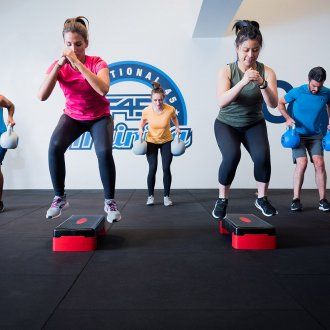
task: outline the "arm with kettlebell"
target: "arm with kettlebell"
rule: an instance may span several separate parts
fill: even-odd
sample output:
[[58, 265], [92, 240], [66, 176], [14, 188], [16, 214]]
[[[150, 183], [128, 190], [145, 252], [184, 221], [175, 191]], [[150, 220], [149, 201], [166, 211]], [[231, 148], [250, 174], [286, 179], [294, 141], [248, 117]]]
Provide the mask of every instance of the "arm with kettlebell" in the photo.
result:
[[62, 56], [59, 60], [54, 66], [50, 73], [46, 75], [46, 77], [43, 82], [40, 88], [38, 93], [38, 97], [40, 101], [44, 101], [48, 99], [48, 98], [51, 94], [56, 84], [57, 80], [58, 73], [67, 60], [66, 59], [66, 58]]
[[175, 117], [171, 119], [176, 128], [176, 133], [178, 134], [182, 133], [181, 132], [179, 125], [179, 122], [177, 117], [175, 114]]
[[13, 126], [15, 125], [15, 122], [13, 118], [14, 113], [15, 109], [15, 107], [13, 103], [8, 99], [5, 96], [1, 95], [0, 96], [0, 106], [6, 108], [7, 108], [8, 112], [7, 124]]
[[296, 123], [292, 117], [291, 118], [287, 111], [286, 108], [285, 104], [287, 104], [287, 103], [283, 96], [282, 98], [279, 99], [278, 108], [278, 109], [282, 115], [285, 119], [286, 121], [286, 125], [289, 126], [293, 126], [291, 125]]
[[328, 118], [328, 124], [327, 129], [330, 130], [330, 104], [327, 104], [327, 108]]
[[143, 134], [143, 129], [146, 123], [147, 123], [147, 119], [142, 117], [139, 123], [139, 135], [142, 136]]

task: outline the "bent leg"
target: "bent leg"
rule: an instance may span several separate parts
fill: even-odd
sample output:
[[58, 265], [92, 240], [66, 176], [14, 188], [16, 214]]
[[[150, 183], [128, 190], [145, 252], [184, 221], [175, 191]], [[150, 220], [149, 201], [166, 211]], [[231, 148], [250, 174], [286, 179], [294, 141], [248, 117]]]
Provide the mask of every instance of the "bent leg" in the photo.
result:
[[64, 196], [65, 168], [65, 163], [64, 154], [67, 149], [73, 141], [74, 142], [84, 131], [83, 126], [77, 121], [64, 114], [61, 117], [51, 137], [49, 146], [48, 155], [49, 168], [52, 182], [54, 190], [56, 196]]
[[215, 135], [217, 142], [219, 148], [222, 155], [222, 161], [220, 165], [218, 174], [219, 188], [219, 198], [228, 198], [230, 186], [234, 178], [239, 161], [240, 161], [241, 153], [240, 147], [241, 141], [240, 133], [234, 128], [219, 121], [220, 120], [215, 120], [214, 129]]
[[270, 180], [271, 170], [270, 154], [270, 150], [265, 121], [262, 121], [257, 124], [247, 129], [244, 135], [243, 143], [245, 147], [249, 153], [253, 161], [254, 165], [254, 176], [257, 183], [258, 193], [258, 198], [262, 197], [267, 196], [268, 186]]
[[96, 155], [97, 155], [100, 175], [102, 183], [104, 189], [104, 193], [105, 199], [114, 199], [115, 194], [115, 190], [116, 170], [112, 152], [113, 134], [114, 127], [113, 124], [112, 116], [108, 116], [96, 121], [91, 127], [90, 132], [94, 143]]

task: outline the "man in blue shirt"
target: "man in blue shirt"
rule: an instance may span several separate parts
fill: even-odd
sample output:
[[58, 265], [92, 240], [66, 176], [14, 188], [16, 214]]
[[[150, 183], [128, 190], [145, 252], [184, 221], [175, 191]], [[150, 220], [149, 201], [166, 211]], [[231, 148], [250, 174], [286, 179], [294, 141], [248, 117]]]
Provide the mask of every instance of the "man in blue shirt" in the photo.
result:
[[[326, 198], [326, 183], [327, 179], [323, 154], [322, 141], [323, 135], [321, 129], [324, 124], [330, 129], [329, 107], [330, 103], [330, 89], [323, 86], [326, 76], [326, 71], [321, 67], [315, 67], [309, 73], [308, 77], [309, 83], [291, 90], [282, 98], [279, 101], [278, 109], [286, 120], [286, 125], [289, 126], [295, 124], [297, 133], [300, 135], [301, 144], [296, 148], [292, 149], [293, 160], [296, 165], [294, 176], [294, 194], [291, 206], [291, 211], [302, 211], [302, 205], [300, 201], [301, 190], [304, 178], [304, 174], [308, 163], [306, 150], [308, 153], [311, 161], [314, 165], [316, 178], [316, 183], [318, 188], [320, 199], [318, 208], [322, 211], [330, 211], [330, 204]], [[284, 106], [291, 101], [293, 105], [291, 117]], [[323, 123], [324, 119], [328, 122]]]
[[[3, 108], [7, 108], [8, 112], [7, 123], [9, 125], [14, 126], [15, 124], [13, 117], [14, 112], [15, 108], [13, 103], [5, 97], [2, 95], [0, 95], [0, 135], [6, 131], [6, 127], [3, 116]], [[0, 212], [4, 212], [4, 207], [2, 199], [3, 187], [4, 180], [3, 175], [1, 169], [2, 162], [6, 153], [7, 149], [5, 149], [0, 146]]]

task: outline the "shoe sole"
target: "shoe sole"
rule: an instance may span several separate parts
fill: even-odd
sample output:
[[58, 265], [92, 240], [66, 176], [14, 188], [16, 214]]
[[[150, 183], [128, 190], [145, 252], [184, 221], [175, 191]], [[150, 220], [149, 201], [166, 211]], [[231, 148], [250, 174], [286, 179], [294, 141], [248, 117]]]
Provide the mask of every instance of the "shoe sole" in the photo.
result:
[[263, 211], [262, 207], [257, 204], [257, 202], [255, 202], [255, 206], [261, 211], [263, 215], [269, 217], [274, 216], [278, 214], [278, 212], [277, 210], [275, 214], [267, 214]]
[[146, 203], [147, 206], [153, 206], [155, 204], [153, 203]]
[[320, 206], [319, 209], [321, 211], [325, 212], [329, 212], [330, 210], [330, 209], [324, 209], [324, 208]]
[[121, 214], [119, 218], [120, 219], [115, 219], [111, 221], [109, 221], [108, 216], [106, 219], [108, 223], [113, 223], [121, 221], [122, 217]]
[[[214, 211], [213, 209], [212, 214], [213, 218], [218, 219], [220, 219], [220, 217], [217, 217], [214, 212]], [[224, 219], [227, 215], [226, 213], [222, 219]]]
[[68, 208], [69, 208], [69, 204], [68, 201], [62, 209], [60, 209], [60, 213], [58, 215], [51, 217], [53, 216], [48, 216], [48, 218], [46, 214], [46, 219], [49, 220], [55, 219], [61, 216], [62, 212], [63, 211]]
[[296, 212], [301, 212], [302, 210], [302, 208], [294, 208], [296, 209], [291, 208], [291, 211]]
[[173, 204], [164, 205], [166, 204], [163, 205], [166, 207], [173, 206]]

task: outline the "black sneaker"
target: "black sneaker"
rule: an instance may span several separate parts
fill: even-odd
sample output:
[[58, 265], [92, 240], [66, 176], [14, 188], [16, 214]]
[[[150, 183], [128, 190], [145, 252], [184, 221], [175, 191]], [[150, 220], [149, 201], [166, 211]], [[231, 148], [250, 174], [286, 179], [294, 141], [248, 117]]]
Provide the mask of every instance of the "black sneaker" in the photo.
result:
[[219, 218], [222, 220], [226, 215], [226, 211], [228, 203], [228, 199], [224, 198], [218, 198], [215, 204], [214, 208], [212, 212], [212, 216], [216, 219], [220, 219]]
[[0, 213], [3, 212], [4, 212], [4, 205], [2, 201], [0, 201]]
[[263, 215], [264, 215], [269, 217], [278, 214], [277, 210], [271, 205], [266, 196], [265, 196], [261, 198], [257, 198], [255, 202], [255, 206], [262, 211]]
[[297, 199], [293, 199], [291, 203], [291, 211], [302, 211], [302, 205], [299, 198], [295, 198]]
[[319, 201], [319, 210], [326, 212], [330, 211], [330, 204], [327, 199], [323, 199]]

